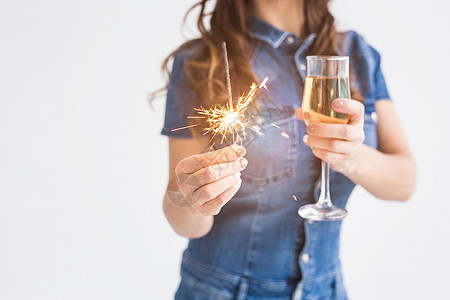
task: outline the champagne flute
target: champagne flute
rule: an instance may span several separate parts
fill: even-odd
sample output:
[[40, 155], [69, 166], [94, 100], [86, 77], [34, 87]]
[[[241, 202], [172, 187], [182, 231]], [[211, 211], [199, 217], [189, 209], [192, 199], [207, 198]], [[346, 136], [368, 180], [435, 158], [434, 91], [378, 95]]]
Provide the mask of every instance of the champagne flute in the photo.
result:
[[[307, 56], [307, 72], [305, 82], [302, 107], [306, 125], [313, 123], [339, 123], [344, 124], [348, 123], [349, 117], [347, 114], [337, 112], [332, 109], [331, 102], [337, 98], [350, 98], [349, 75], [349, 56]], [[316, 204], [305, 205], [299, 208], [298, 213], [302, 218], [320, 221], [330, 221], [343, 219], [347, 214], [347, 210], [343, 208], [339, 208], [333, 205], [331, 201], [329, 185], [329, 178], [330, 168], [328, 162], [322, 161], [321, 180], [321, 187], [320, 196]]]

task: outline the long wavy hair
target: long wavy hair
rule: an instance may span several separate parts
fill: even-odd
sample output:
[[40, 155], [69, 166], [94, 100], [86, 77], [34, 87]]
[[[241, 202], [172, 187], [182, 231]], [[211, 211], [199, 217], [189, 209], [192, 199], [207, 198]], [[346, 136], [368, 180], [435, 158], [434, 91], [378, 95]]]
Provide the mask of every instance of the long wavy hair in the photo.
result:
[[[170, 74], [169, 67], [170, 63], [179, 52], [194, 45], [199, 45], [194, 55], [184, 60], [184, 70], [189, 81], [190, 87], [194, 89], [198, 97], [198, 105], [201, 98], [201, 103], [210, 105], [226, 102], [227, 96], [222, 44], [225, 40], [227, 44], [233, 90], [242, 93], [253, 82], [258, 81], [250, 65], [252, 51], [251, 42], [253, 38], [250, 34], [248, 25], [253, 9], [253, 0], [217, 0], [213, 12], [207, 12], [206, 7], [209, 0], [202, 0], [193, 5], [186, 14], [185, 19], [195, 8], [200, 10], [197, 20], [197, 26], [201, 35], [199, 39], [189, 40], [174, 51], [164, 60], [162, 68], [167, 77], [167, 81]], [[337, 55], [341, 52], [338, 48], [338, 40], [333, 17], [328, 8], [329, 0], [303, 0], [304, 23], [301, 29], [301, 40], [314, 32], [317, 36], [306, 54], [323, 55]], [[159, 91], [167, 90], [167, 86]], [[354, 99], [356, 91], [352, 91]], [[206, 25], [209, 19], [209, 26]]]

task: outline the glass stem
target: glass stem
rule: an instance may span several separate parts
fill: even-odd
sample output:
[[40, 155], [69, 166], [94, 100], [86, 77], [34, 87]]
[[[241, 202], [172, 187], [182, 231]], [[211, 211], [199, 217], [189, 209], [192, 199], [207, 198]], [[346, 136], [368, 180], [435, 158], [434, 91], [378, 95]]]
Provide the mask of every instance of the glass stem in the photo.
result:
[[329, 176], [330, 170], [329, 163], [326, 162], [322, 160], [321, 175], [321, 190], [319, 199], [317, 203], [318, 206], [326, 207], [330, 207], [332, 206], [329, 187]]

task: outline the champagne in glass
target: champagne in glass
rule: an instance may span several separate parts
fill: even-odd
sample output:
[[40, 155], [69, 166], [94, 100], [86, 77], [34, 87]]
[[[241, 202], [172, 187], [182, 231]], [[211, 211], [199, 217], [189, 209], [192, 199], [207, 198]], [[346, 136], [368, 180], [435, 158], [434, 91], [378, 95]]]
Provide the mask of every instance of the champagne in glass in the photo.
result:
[[[331, 102], [337, 98], [350, 98], [349, 75], [349, 58], [346, 56], [307, 56], [307, 74], [305, 82], [302, 108], [303, 108], [304, 119], [306, 124], [315, 123], [334, 123], [347, 124], [349, 118], [347, 114], [337, 112], [332, 109]], [[298, 210], [299, 215], [304, 218], [319, 221], [329, 221], [342, 219], [347, 215], [347, 211], [343, 208], [338, 208], [333, 205], [331, 201], [329, 189], [329, 163], [322, 161], [321, 182], [321, 189], [320, 196], [317, 203], [303, 206]]]
[[346, 114], [337, 112], [332, 109], [331, 104], [332, 100], [339, 98], [349, 98], [349, 86], [348, 77], [343, 78], [335, 77], [329, 77], [307, 76], [305, 82], [303, 104], [303, 111], [306, 117], [304, 122], [308, 125], [310, 123], [340, 123], [344, 124], [348, 122], [348, 115]]

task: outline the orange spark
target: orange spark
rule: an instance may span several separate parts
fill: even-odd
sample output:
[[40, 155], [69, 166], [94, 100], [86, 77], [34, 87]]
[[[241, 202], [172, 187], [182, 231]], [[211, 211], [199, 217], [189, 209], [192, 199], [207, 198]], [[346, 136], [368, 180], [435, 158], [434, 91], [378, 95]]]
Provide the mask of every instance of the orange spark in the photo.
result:
[[215, 144], [214, 141], [210, 147], [209, 146], [207, 152], [215, 151], [214, 150], [214, 146]]
[[286, 138], [289, 138], [289, 135], [287, 133], [283, 132], [282, 131], [281, 135]]
[[299, 200], [297, 198], [294, 194], [293, 196], [294, 200], [297, 201]]
[[190, 125], [178, 128], [173, 129], [170, 131], [173, 131], [171, 132], [176, 131], [189, 128], [197, 126], [197, 124], [193, 124], [195, 125]]
[[277, 128], [281, 128], [279, 126], [273, 123], [271, 123], [269, 124]]
[[268, 81], [268, 77], [267, 76], [259, 86], [259, 88], [265, 87], [263, 88], [266, 89], [268, 92], [268, 89], [266, 85], [267, 81]]

